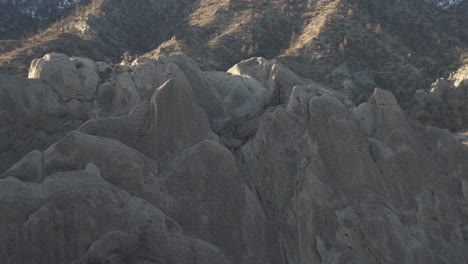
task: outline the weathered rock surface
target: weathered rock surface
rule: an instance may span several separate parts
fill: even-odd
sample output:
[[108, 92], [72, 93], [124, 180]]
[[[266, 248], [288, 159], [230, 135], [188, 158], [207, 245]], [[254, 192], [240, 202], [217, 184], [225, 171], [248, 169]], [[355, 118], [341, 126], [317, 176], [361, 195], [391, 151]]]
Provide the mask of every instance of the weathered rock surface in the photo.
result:
[[[226, 263], [267, 264], [283, 263], [467, 263], [468, 229], [468, 148], [463, 144], [464, 134], [455, 135], [445, 130], [424, 126], [407, 118], [390, 91], [376, 89], [369, 101], [356, 106], [345, 95], [310, 80], [304, 80], [274, 61], [256, 58], [241, 62], [226, 73], [201, 71], [193, 61], [182, 56], [136, 59], [131, 66], [111, 65], [56, 54], [32, 64], [32, 71], [52, 77], [47, 80], [30, 80], [0, 75], [1, 159], [0, 190], [0, 258], [9, 263]], [[70, 87], [65, 72], [58, 66], [71, 62], [70, 70], [79, 85]], [[34, 136], [42, 130], [52, 131], [43, 136]]]
[[66, 55], [58, 53], [52, 53], [44, 56], [43, 58], [34, 60], [31, 65], [28, 77], [31, 79], [43, 79], [51, 86], [60, 98], [61, 100], [66, 101], [74, 99], [82, 101], [92, 99], [95, 91], [99, 82], [99, 77], [97, 74], [97, 67], [93, 61], [85, 58], [73, 58], [71, 59]]
[[44, 149], [62, 137], [68, 132], [75, 129], [88, 119], [88, 115], [86, 109], [80, 102], [73, 100], [66, 103], [60, 102], [60, 98], [51, 87], [41, 80], [30, 80], [20, 77], [5, 75], [0, 75], [0, 173], [6, 170], [23, 156], [34, 149]]
[[[16, 126], [21, 124], [16, 119], [31, 123], [27, 129], [15, 128], [12, 133], [6, 125], [2, 126], [4, 133], [2, 137], [4, 147], [0, 151], [5, 161], [0, 166], [1, 173], [28, 152], [37, 149], [43, 150], [88, 119], [124, 116], [141, 102], [149, 101], [156, 90], [171, 79], [183, 82], [190, 95], [189, 101], [194, 101], [203, 108], [195, 107], [193, 112], [190, 106], [183, 113], [180, 107], [166, 103], [166, 109], [161, 112], [172, 111], [180, 115], [193, 114], [193, 125], [200, 125], [204, 139], [214, 135], [208, 136], [206, 117], [196, 118], [196, 116], [207, 116], [210, 122], [216, 122], [225, 127], [224, 123], [248, 115], [260, 114], [266, 106], [272, 103], [272, 73], [264, 74], [263, 71], [273, 72], [275, 67], [282, 69], [282, 79], [291, 83], [286, 87], [291, 87], [300, 81], [296, 75], [278, 64], [259, 58], [252, 60], [255, 64], [244, 62], [240, 64], [252, 64], [250, 68], [239, 66], [245, 76], [224, 74], [216, 72], [204, 72], [190, 59], [184, 56], [161, 57], [155, 60], [148, 58], [138, 58], [130, 66], [112, 65], [102, 62], [96, 63], [86, 58], [74, 57], [70, 58], [61, 53], [52, 53], [32, 62], [29, 75], [29, 79], [42, 79], [43, 81], [29, 81], [14, 77], [3, 75], [2, 84], [2, 123], [8, 121]], [[158, 133], [193, 133], [190, 129], [178, 127], [174, 130], [158, 130]], [[173, 124], [172, 120], [159, 121], [159, 126]], [[46, 134], [57, 135], [49, 140], [47, 135], [41, 135], [43, 129]], [[177, 93], [170, 98], [175, 100], [181, 99]], [[186, 144], [183, 142], [173, 142], [173, 144]], [[24, 109], [13, 109], [22, 105]], [[158, 118], [164, 120], [165, 115]], [[48, 126], [45, 130], [41, 126]], [[9, 135], [14, 132], [16, 136]]]
[[265, 58], [257, 57], [240, 62], [227, 71], [230, 74], [242, 76], [259, 81], [263, 87], [266, 87], [270, 95], [270, 104], [282, 104], [287, 103], [293, 87], [297, 85], [302, 85], [311, 83], [311, 81], [300, 77], [283, 65], [275, 60], [266, 60]]
[[213, 246], [197, 239], [185, 236], [177, 224], [157, 208], [143, 200], [132, 196], [127, 192], [112, 185], [96, 174], [85, 170], [54, 173], [48, 176], [40, 183], [27, 183], [11, 177], [0, 180], [2, 219], [1, 217], [0, 244], [2, 259], [8, 263], [159, 263], [163, 261], [167, 263], [230, 263], [223, 256], [220, 250]]
[[251, 174], [263, 205], [270, 218], [278, 219], [279, 230], [283, 237], [288, 263], [463, 263], [467, 261], [465, 228], [468, 216], [466, 212], [467, 204], [462, 189], [468, 176], [467, 149], [448, 131], [430, 127], [424, 127], [406, 118], [403, 112], [390, 92], [377, 89], [369, 102], [356, 107], [348, 107], [341, 98], [330, 93], [320, 92], [323, 88], [310, 85], [294, 87], [287, 110], [281, 107], [266, 113], [255, 137], [242, 148], [244, 166]]

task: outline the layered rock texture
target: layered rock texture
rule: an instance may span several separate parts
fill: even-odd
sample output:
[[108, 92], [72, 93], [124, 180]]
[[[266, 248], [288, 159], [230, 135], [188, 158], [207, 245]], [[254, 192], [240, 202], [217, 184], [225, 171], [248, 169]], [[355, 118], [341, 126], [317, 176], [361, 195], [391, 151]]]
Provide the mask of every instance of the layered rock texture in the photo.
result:
[[276, 60], [254, 58], [240, 62], [226, 72], [202, 71], [194, 61], [184, 56], [162, 56], [156, 59], [141, 57], [126, 66], [52, 53], [30, 63], [29, 79], [0, 74], [0, 144], [0, 258], [7, 263], [189, 263], [279, 263], [467, 263], [468, 256], [468, 147], [463, 144], [464, 134], [455, 135], [447, 130], [422, 125], [406, 116], [391, 92], [376, 88], [368, 101], [356, 105], [349, 96], [298, 75]]

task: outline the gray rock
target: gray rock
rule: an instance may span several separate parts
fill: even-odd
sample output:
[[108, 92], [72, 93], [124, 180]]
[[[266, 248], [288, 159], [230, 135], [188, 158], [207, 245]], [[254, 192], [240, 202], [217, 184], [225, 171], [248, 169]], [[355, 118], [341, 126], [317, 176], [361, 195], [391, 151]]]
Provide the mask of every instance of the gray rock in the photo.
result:
[[237, 149], [241, 147], [242, 145], [242, 141], [237, 139], [232, 138], [228, 138], [225, 137], [221, 138], [221, 143], [227, 147], [229, 149]]
[[278, 253], [280, 249], [276, 235], [265, 215], [253, 191], [247, 187], [243, 181], [244, 177], [238, 168], [234, 156], [225, 148], [209, 139], [186, 149], [183, 153], [174, 160], [166, 164], [160, 175], [161, 185], [165, 187], [165, 200], [155, 201], [161, 209], [176, 220], [189, 236], [198, 237], [219, 247], [236, 263], [282, 263]]
[[96, 61], [97, 70], [100, 76], [105, 76], [112, 73], [113, 72], [113, 68], [108, 63], [100, 61], [98, 61], [97, 63]]
[[207, 115], [210, 119], [221, 118], [225, 116], [222, 103], [216, 94], [212, 87], [209, 86], [203, 73], [194, 61], [186, 56], [177, 55], [175, 56], [164, 56], [157, 59], [165, 63], [173, 63], [177, 65], [184, 73], [187, 79], [191, 85], [196, 97], [199, 104], [205, 111]]
[[84, 94], [87, 101], [93, 100], [97, 89], [100, 82], [100, 78], [98, 74], [98, 68], [97, 64], [93, 61], [87, 58], [76, 57], [69, 58], [75, 66], [79, 73], [80, 84]]
[[371, 97], [370, 102], [379, 106], [390, 105], [396, 105], [398, 104], [396, 99], [392, 94], [390, 91], [384, 90], [377, 88], [374, 91], [374, 92]]
[[467, 258], [460, 229], [467, 220], [468, 214], [462, 212], [466, 207], [461, 190], [468, 173], [466, 162], [468, 148], [459, 143], [455, 136], [444, 130], [423, 127], [407, 119], [391, 93], [376, 89], [370, 102], [355, 108], [347, 106], [331, 92], [318, 93], [315, 87], [298, 86], [293, 90], [287, 110], [280, 107], [266, 113], [254, 138], [242, 147], [244, 166], [249, 172], [256, 186], [263, 205], [270, 217], [278, 218], [277, 228], [284, 239], [284, 247], [289, 263], [416, 263], [464, 263]]
[[77, 101], [73, 100], [65, 104], [61, 102], [59, 97], [50, 86], [41, 80], [31, 80], [20, 77], [5, 75], [0, 75], [0, 173], [2, 173], [25, 155], [31, 151], [37, 149], [43, 150], [62, 137], [68, 132], [75, 129], [88, 119], [88, 115], [83, 104]]
[[31, 64], [28, 76], [31, 79], [41, 79], [46, 81], [54, 90], [57, 93], [61, 100], [67, 101], [71, 99], [85, 100], [85, 98], [89, 96], [86, 91], [83, 90], [80, 80], [80, 73], [68, 56], [58, 53], [52, 53], [50, 54], [46, 54], [43, 58], [34, 60]]
[[287, 103], [293, 87], [297, 85], [305, 85], [312, 82], [309, 80], [302, 78], [280, 63], [275, 60], [267, 60], [261, 57], [245, 60], [235, 65], [230, 69], [227, 72], [231, 74], [250, 78], [256, 80], [261, 83], [261, 85], [267, 89], [269, 93], [269, 97], [268, 104], [272, 104], [275, 105]]
[[151, 102], [154, 109], [155, 149], [156, 155], [161, 157], [176, 153], [194, 144], [210, 137], [211, 131], [208, 120], [204, 111], [197, 103], [192, 88], [186, 79], [170, 79], [154, 92]]
[[209, 87], [213, 87], [224, 108], [227, 118], [235, 118], [249, 114], [261, 112], [268, 104], [270, 100], [270, 93], [261, 83], [254, 79], [248, 78], [241, 76], [234, 76], [218, 72], [208, 72], [205, 73], [208, 84], [209, 82]]
[[98, 116], [106, 116], [111, 115], [116, 116], [125, 114], [129, 112], [141, 99], [135, 84], [134, 80], [129, 72], [124, 72], [113, 77], [109, 82], [107, 82], [101, 85], [97, 91], [97, 100]]
[[[46, 82], [0, 75], [0, 155], [6, 171], [0, 175], [0, 257], [8, 263], [243, 263], [250, 264], [315, 263], [467, 263], [466, 247], [468, 212], [467, 195], [468, 169], [468, 149], [463, 143], [463, 135], [456, 136], [446, 130], [424, 126], [407, 118], [390, 91], [376, 89], [369, 101], [356, 106], [345, 96], [320, 84], [300, 78], [276, 62], [258, 58], [242, 62], [231, 69], [232, 75], [216, 72], [202, 72], [194, 62], [181, 55], [154, 60], [140, 57], [130, 65], [107, 73], [107, 66], [80, 58], [66, 59], [75, 66], [82, 91], [93, 88], [96, 80], [106, 79], [92, 97], [62, 99]], [[65, 60], [64, 56], [51, 54], [45, 64]], [[71, 124], [80, 124], [89, 116], [93, 117], [74, 131], [69, 132]]]
[[[99, 175], [85, 171], [72, 171], [61, 173], [56, 173], [45, 178], [43, 183], [27, 183], [11, 177], [0, 180], [0, 202], [2, 212], [0, 234], [0, 248], [7, 249], [0, 252], [2, 259], [11, 263], [27, 263], [33, 261], [37, 263], [124, 263], [130, 261], [134, 263], [143, 263], [144, 261], [174, 263], [229, 263], [218, 248], [200, 240], [185, 236], [172, 219], [167, 216], [157, 208], [141, 199], [136, 198], [106, 182]], [[11, 206], [10, 201], [15, 201], [15, 206]]]
[[[254, 193], [244, 182], [247, 178], [242, 175], [232, 154], [216, 141], [192, 138], [193, 144], [173, 153], [172, 159], [167, 159], [158, 166], [156, 160], [150, 160], [137, 151], [115, 140], [76, 132], [72, 132], [45, 151], [41, 155], [31, 154], [32, 158], [25, 158], [2, 176], [3, 178], [30, 173], [37, 173], [25, 170], [33, 158], [40, 159], [42, 167], [39, 171], [40, 175], [33, 175], [29, 177], [42, 181], [41, 175], [48, 175], [62, 171], [70, 171], [84, 169], [88, 172], [99, 175], [105, 180], [137, 197], [144, 199], [172, 216], [178, 223], [174, 227], [180, 230], [179, 224], [188, 235], [196, 237], [217, 245], [230, 259], [243, 263], [277, 263], [279, 249], [275, 235]], [[107, 129], [112, 130], [105, 119], [87, 122], [80, 130], [99, 134], [110, 133]], [[111, 119], [115, 125], [114, 138], [121, 136], [117, 131], [121, 131], [120, 127], [130, 120], [122, 118]], [[162, 139], [183, 142], [186, 135], [178, 133], [173, 133]], [[104, 242], [96, 254], [107, 255], [110, 242]], [[136, 110], [131, 114], [135, 116], [144, 113]], [[166, 89], [182, 89], [167, 85]], [[169, 97], [163, 97], [169, 102], [174, 101]]]

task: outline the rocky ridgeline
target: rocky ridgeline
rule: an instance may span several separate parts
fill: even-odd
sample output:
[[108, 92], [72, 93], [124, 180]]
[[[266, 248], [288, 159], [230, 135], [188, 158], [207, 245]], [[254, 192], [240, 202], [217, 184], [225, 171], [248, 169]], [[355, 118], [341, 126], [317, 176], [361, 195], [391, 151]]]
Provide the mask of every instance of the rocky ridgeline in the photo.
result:
[[49, 54], [32, 62], [28, 79], [0, 74], [0, 188], [0, 259], [10, 263], [338, 263], [466, 263], [468, 231], [468, 148], [454, 135], [446, 130], [424, 126], [407, 118], [390, 92], [376, 88], [369, 101], [356, 106], [343, 95], [313, 81], [301, 78], [279, 63], [258, 58], [243, 61], [225, 72], [202, 72], [192, 60], [182, 56], [136, 59], [131, 66], [112, 65], [83, 58], [70, 58], [62, 54]]

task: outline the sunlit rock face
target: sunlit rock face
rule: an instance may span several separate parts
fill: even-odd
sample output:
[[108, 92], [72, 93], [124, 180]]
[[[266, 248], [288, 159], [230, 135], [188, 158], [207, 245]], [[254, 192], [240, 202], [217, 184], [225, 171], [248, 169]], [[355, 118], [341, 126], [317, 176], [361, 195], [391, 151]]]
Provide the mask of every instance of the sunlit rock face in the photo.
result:
[[226, 72], [202, 71], [191, 59], [182, 56], [162, 57], [158, 59], [139, 58], [129, 66], [113, 65], [84, 58], [70, 58], [63, 54], [49, 54], [31, 64], [30, 79], [0, 75], [0, 156], [2, 160], [0, 179], [0, 258], [9, 263], [245, 263], [249, 264], [266, 263], [467, 263], [468, 215], [468, 147], [463, 144], [464, 134], [455, 135], [446, 130], [424, 126], [406, 116], [391, 92], [377, 88], [366, 102], [356, 105], [345, 95], [313, 81], [301, 78], [279, 62], [257, 57], [241, 62]]

